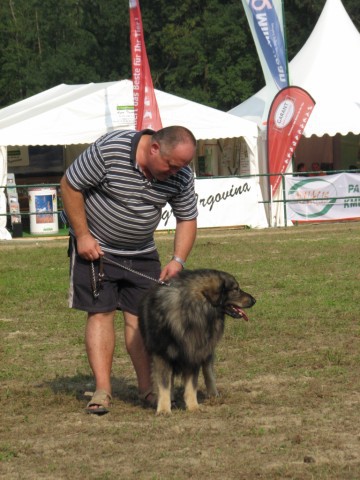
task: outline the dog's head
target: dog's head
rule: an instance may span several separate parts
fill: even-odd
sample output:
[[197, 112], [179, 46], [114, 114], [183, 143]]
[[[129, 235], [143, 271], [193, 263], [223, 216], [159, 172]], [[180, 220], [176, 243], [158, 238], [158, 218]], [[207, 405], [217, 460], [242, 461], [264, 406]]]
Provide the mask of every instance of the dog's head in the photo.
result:
[[231, 274], [224, 272], [216, 271], [216, 275], [212, 276], [210, 281], [203, 288], [202, 292], [206, 299], [216, 308], [221, 308], [224, 313], [234, 318], [242, 318], [247, 321], [248, 318], [243, 309], [246, 308], [250, 308], [257, 302], [252, 296], [241, 289], [237, 281]]

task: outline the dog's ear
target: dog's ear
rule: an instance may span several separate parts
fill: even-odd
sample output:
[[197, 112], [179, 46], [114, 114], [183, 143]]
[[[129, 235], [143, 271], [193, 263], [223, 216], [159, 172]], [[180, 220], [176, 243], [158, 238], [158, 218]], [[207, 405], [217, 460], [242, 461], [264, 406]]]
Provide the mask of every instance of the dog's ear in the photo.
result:
[[202, 289], [202, 293], [212, 306], [217, 307], [221, 306], [224, 302], [227, 290], [226, 286], [226, 282], [222, 281], [217, 281], [207, 285]]
[[203, 283], [201, 292], [204, 296], [210, 303], [212, 306], [217, 307], [224, 305], [228, 299], [228, 294], [230, 291], [240, 288], [235, 278], [231, 275], [225, 272], [218, 271], [217, 274], [208, 279], [207, 283]]

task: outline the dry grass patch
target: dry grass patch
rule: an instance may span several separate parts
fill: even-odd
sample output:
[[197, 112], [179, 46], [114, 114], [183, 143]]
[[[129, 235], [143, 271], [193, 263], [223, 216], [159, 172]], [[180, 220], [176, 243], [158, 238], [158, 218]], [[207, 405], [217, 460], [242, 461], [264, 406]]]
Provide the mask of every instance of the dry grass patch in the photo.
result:
[[[123, 323], [120, 314], [117, 323], [117, 345], [113, 371], [114, 405], [110, 414], [100, 417], [85, 415], [86, 393], [94, 387], [83, 346], [84, 314], [67, 309], [68, 263], [66, 255], [66, 240], [36, 240], [1, 242], [0, 289], [1, 302], [0, 321], [0, 369], [2, 413], [0, 427], [0, 478], [25, 480], [87, 478], [97, 480], [120, 479], [133, 480], [238, 479], [358, 480], [360, 468], [360, 420], [359, 287], [358, 248], [360, 223], [342, 223], [256, 231], [239, 229], [199, 231], [197, 243], [188, 264], [189, 268], [210, 267], [228, 271], [238, 278], [242, 287], [258, 298], [248, 323], [228, 319], [224, 337], [218, 348], [216, 370], [221, 398], [212, 401], [206, 400], [201, 382], [199, 396], [203, 411], [192, 415], [180, 408], [168, 418], [155, 417], [153, 410], [143, 409], [138, 401], [135, 377], [129, 360], [124, 350]], [[157, 234], [160, 253], [164, 262], [172, 255], [173, 233]], [[182, 387], [177, 383], [176, 395], [181, 407]]]

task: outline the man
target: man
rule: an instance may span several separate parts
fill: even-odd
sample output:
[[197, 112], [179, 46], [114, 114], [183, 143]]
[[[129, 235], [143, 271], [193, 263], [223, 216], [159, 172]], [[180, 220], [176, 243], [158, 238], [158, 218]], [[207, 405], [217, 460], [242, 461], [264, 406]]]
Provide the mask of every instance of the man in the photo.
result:
[[[125, 343], [136, 373], [140, 397], [148, 402], [154, 401], [151, 391], [150, 360], [145, 349], [138, 326], [137, 307], [142, 294], [153, 284], [149, 277], [167, 281], [182, 269], [195, 241], [197, 212], [193, 175], [189, 165], [195, 154], [196, 141], [192, 133], [184, 127], [175, 126], [164, 128], [158, 131], [117, 131], [104, 135], [80, 155], [67, 170], [61, 181], [61, 191], [64, 208], [70, 225], [71, 253], [71, 270], [69, 306], [88, 312], [85, 340], [89, 363], [95, 377], [96, 391], [86, 408], [89, 413], [107, 413], [111, 399], [111, 384], [110, 380], [115, 342], [114, 318], [117, 308], [123, 311], [125, 326]], [[166, 202], [170, 202], [176, 222], [173, 258], [161, 269], [153, 235]], [[104, 278], [99, 289], [96, 288], [100, 266], [99, 258], [103, 258]]]
[[297, 167], [297, 175], [300, 176], [307, 176], [306, 169], [306, 167], [304, 163], [299, 163]]
[[309, 174], [310, 177], [317, 176], [321, 176], [326, 175], [326, 172], [322, 171], [321, 168], [320, 163], [318, 162], [313, 162], [311, 166], [312, 173]]

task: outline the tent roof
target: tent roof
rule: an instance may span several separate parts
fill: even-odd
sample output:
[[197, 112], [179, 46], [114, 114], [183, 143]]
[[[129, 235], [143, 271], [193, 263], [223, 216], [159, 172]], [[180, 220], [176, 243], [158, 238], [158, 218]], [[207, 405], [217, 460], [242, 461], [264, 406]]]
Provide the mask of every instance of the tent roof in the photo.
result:
[[[313, 97], [316, 103], [314, 110], [304, 131], [304, 135], [308, 137], [312, 135], [322, 136], [326, 134], [333, 136], [337, 133], [345, 135], [350, 132], [360, 134], [360, 35], [347, 13], [340, 0], [327, 0], [322, 12], [310, 36], [300, 51], [289, 64], [290, 83], [303, 88]], [[276, 92], [271, 88], [266, 86], [255, 95], [233, 109], [229, 113], [257, 122], [260, 127], [264, 127], [270, 106]]]
[[[81, 144], [90, 143], [106, 132], [127, 128], [134, 128], [132, 80], [122, 80], [122, 81], [76, 85], [62, 84], [5, 108], [0, 111], [0, 145], [32, 145]], [[241, 137], [258, 137], [257, 124], [241, 118], [234, 119], [233, 115], [169, 94], [155, 90], [163, 126], [182, 125], [190, 129], [198, 140], [203, 139]]]

